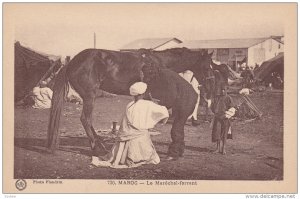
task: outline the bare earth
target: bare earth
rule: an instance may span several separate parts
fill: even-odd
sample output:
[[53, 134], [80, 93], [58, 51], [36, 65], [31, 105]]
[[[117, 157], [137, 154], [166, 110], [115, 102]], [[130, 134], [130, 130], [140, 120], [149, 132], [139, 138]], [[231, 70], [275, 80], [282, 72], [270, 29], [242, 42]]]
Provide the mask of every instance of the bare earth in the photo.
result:
[[[161, 158], [161, 163], [157, 165], [147, 165], [137, 168], [125, 169], [97, 168], [90, 165], [91, 153], [86, 135], [80, 121], [82, 106], [71, 103], [65, 104], [60, 130], [61, 134], [60, 148], [55, 155], [45, 153], [45, 149], [49, 110], [38, 110], [31, 108], [15, 107], [15, 135], [14, 178], [19, 179], [117, 179], [163, 179], [214, 180], [283, 180], [283, 93], [276, 93], [265, 92], [252, 94], [250, 97], [264, 115], [260, 120], [250, 121], [242, 121], [236, 120], [232, 123], [233, 133], [233, 140], [227, 140], [227, 155], [211, 153], [216, 147], [211, 141], [211, 131], [209, 123], [203, 121], [199, 127], [192, 127], [189, 120], [185, 127], [185, 140], [186, 146], [184, 157], [176, 161], [169, 161], [165, 160], [167, 149], [171, 139], [170, 135], [171, 123], [156, 128], [161, 134], [152, 136], [153, 142]], [[113, 141], [110, 134], [104, 130], [110, 129], [112, 121], [119, 121], [126, 105], [132, 98], [124, 96], [119, 96], [112, 98], [97, 98], [93, 124], [96, 130], [106, 140], [105, 145], [108, 149], [112, 146]]]

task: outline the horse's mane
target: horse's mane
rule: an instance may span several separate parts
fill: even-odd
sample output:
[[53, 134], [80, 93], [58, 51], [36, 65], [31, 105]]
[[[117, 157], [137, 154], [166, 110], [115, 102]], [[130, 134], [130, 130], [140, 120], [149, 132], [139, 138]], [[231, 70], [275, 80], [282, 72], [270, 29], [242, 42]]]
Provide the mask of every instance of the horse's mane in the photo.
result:
[[151, 49], [141, 48], [136, 51], [142, 55], [145, 54], [149, 54], [153, 53], [153, 50]]
[[191, 50], [185, 47], [181, 47], [183, 48], [172, 48], [159, 51], [154, 50], [152, 49], [140, 48], [138, 51], [139, 53], [144, 54], [155, 54], [155, 52], [164, 53], [180, 54], [184, 53], [185, 52], [191, 52]]
[[144, 57], [143, 60], [144, 65], [143, 66], [142, 70], [144, 77], [144, 81], [147, 83], [154, 80], [158, 77], [160, 70], [159, 63], [156, 62], [152, 59], [148, 57]]
[[162, 50], [161, 52], [177, 53], [190, 52], [191, 50], [185, 47], [181, 47], [183, 48], [173, 48]]

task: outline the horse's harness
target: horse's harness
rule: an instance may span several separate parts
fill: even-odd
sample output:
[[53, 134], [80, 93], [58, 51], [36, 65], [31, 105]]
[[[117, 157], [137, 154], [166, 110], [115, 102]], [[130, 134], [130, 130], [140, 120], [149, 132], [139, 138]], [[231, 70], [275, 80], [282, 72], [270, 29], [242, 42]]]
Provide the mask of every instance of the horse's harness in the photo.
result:
[[206, 80], [215, 79], [215, 76], [213, 75], [211, 76], [209, 76], [204, 79]]
[[207, 75], [204, 79], [204, 83], [205, 85], [206, 81], [211, 80], [215, 80], [215, 76], [213, 71], [214, 71], [212, 68], [212, 75], [208, 76]]

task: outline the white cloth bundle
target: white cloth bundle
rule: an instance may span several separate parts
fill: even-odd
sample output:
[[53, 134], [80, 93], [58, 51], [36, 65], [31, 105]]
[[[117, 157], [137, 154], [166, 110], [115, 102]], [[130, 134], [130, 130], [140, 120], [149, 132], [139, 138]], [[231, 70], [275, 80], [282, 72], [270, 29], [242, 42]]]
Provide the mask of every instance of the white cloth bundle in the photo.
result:
[[225, 117], [229, 119], [230, 118], [234, 116], [236, 111], [237, 110], [233, 107], [231, 108], [225, 112]]
[[244, 95], [249, 95], [250, 93], [250, 89], [246, 88], [244, 88], [238, 92], [241, 94]]

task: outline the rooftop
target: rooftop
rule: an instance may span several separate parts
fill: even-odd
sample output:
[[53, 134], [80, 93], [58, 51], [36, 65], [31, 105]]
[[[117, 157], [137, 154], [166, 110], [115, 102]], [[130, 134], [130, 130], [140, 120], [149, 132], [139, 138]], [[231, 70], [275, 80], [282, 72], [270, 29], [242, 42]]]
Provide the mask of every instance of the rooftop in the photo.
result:
[[182, 41], [176, 38], [145, 38], [147, 39], [142, 39], [136, 40], [126, 45], [121, 48], [123, 50], [128, 50], [144, 48], [149, 49], [155, 49], [171, 41], [174, 41], [178, 43], [182, 43]]
[[252, 46], [262, 42], [270, 38], [271, 37], [266, 37], [268, 38], [255, 38], [235, 39], [228, 39], [208, 40], [187, 40], [177, 46], [178, 47], [185, 47], [191, 49], [199, 49], [220, 48], [248, 48]]

